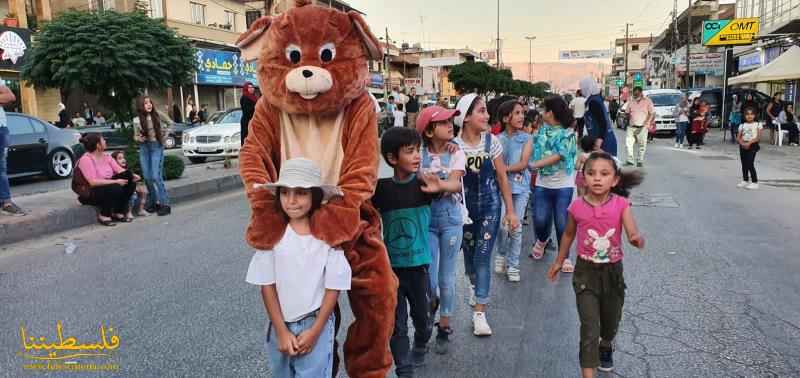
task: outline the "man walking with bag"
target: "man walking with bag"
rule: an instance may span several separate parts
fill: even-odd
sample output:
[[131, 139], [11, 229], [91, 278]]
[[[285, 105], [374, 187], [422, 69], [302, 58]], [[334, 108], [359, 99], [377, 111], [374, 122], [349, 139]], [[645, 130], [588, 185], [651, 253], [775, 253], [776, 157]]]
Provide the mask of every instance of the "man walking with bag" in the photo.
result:
[[14, 94], [9, 88], [5, 86], [3, 81], [0, 78], [0, 215], [22, 216], [26, 213], [14, 203], [11, 199], [10, 187], [7, 172], [7, 164], [8, 148], [10, 144], [9, 131], [7, 124], [7, 118], [3, 106], [7, 104], [15, 102], [16, 98]]
[[[631, 166], [635, 164], [638, 168], [643, 166], [648, 138], [648, 127], [653, 122], [655, 115], [655, 109], [651, 100], [643, 95], [641, 86], [633, 88], [633, 98], [625, 104], [625, 111], [629, 116], [629, 126], [626, 131], [626, 138], [627, 156], [625, 166]], [[635, 154], [634, 147], [638, 142], [638, 154]]]

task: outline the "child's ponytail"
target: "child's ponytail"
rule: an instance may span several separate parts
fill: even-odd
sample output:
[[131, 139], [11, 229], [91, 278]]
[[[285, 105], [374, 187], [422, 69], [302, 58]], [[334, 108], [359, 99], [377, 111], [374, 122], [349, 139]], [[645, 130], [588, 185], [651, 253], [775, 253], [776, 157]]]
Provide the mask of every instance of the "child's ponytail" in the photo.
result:
[[630, 196], [631, 189], [641, 184], [644, 179], [644, 175], [638, 170], [622, 170], [621, 165], [617, 158], [603, 151], [600, 151], [591, 153], [584, 163], [584, 173], [594, 160], [606, 160], [610, 162], [615, 170], [615, 174], [619, 179], [617, 185], [611, 188], [611, 192], [615, 194], [626, 198]]

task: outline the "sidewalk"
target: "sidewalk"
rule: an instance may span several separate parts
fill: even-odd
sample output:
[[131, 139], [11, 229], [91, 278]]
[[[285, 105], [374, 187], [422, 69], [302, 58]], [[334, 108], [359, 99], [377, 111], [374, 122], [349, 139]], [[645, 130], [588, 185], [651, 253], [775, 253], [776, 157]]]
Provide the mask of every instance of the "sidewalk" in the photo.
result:
[[[81, 205], [77, 200], [77, 196], [67, 185], [67, 189], [29, 195], [16, 198], [16, 203], [29, 213], [23, 217], [0, 216], [0, 246], [96, 223], [96, 213], [94, 207]], [[171, 201], [174, 204], [235, 189], [242, 187], [238, 167], [238, 161], [234, 160], [232, 169], [224, 169], [221, 162], [187, 167], [180, 179], [166, 181], [167, 190]]]
[[[759, 175], [759, 181], [766, 181], [775, 186], [796, 186], [800, 188], [800, 147], [792, 147], [785, 144], [780, 147], [769, 144], [769, 130], [763, 130], [761, 137], [760, 148], [756, 160], [756, 165]], [[706, 135], [704, 147], [699, 151], [714, 152], [739, 160], [739, 150], [738, 145], [730, 142], [730, 136], [726, 135], [726, 140], [722, 142], [723, 131], [719, 129], [713, 129]]]

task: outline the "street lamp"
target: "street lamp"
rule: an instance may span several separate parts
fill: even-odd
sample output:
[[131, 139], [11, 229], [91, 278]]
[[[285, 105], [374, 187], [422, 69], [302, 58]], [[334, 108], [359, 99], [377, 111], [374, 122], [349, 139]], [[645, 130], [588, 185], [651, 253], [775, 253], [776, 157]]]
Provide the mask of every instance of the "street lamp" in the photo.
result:
[[525, 37], [529, 42], [529, 82], [533, 83], [533, 72], [532, 53], [532, 42], [537, 38], [534, 36], [527, 36]]

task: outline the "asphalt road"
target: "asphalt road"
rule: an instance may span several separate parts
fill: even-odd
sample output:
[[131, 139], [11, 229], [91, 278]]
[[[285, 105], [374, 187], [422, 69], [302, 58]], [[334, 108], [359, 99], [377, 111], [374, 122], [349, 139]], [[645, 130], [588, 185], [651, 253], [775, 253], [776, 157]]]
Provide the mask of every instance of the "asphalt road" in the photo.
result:
[[[71, 184], [71, 179], [55, 180], [50, 179], [44, 175], [33, 176], [14, 179], [10, 181], [12, 194], [14, 196], [22, 196], [60, 190], [69, 189]], [[166, 155], [171, 155], [180, 157], [184, 162], [186, 166], [196, 165], [183, 156], [182, 151], [179, 147], [178, 149], [166, 150]], [[207, 163], [222, 161], [222, 158], [208, 158]]]
[[[648, 241], [644, 252], [626, 246], [625, 273], [628, 289], [621, 330], [616, 342], [616, 373], [604, 376], [643, 377], [800, 377], [800, 256], [799, 192], [794, 188], [765, 185], [758, 191], [737, 190], [739, 162], [710, 151], [674, 151], [662, 140], [650, 148], [646, 182], [633, 195], [635, 216]], [[176, 207], [168, 218], [151, 217], [111, 229], [92, 227], [0, 249], [0, 375], [10, 377], [33, 375], [23, 370], [19, 326], [24, 325], [30, 334], [55, 338], [57, 320], [63, 322], [64, 332], [87, 344], [97, 341], [100, 324], [113, 325], [122, 345], [109, 360], [119, 366], [118, 376], [169, 377], [187, 376], [232, 377], [269, 376], [263, 345], [265, 316], [257, 289], [243, 282], [252, 251], [242, 242], [249, 211], [242, 194], [235, 193]], [[429, 355], [427, 365], [418, 373], [423, 377], [578, 377], [578, 323], [570, 277], [564, 275], [553, 285], [544, 280], [545, 271], [554, 254], [550, 251], [543, 262], [523, 258], [521, 283], [511, 284], [494, 275], [489, 319], [495, 336], [479, 339], [471, 335], [463, 272], [459, 271], [453, 352], [447, 356]], [[78, 245], [74, 254], [65, 254], [63, 243], [71, 239]], [[764, 169], [764, 179], [781, 175]], [[81, 374], [63, 373], [46, 376], [76, 376]]]

